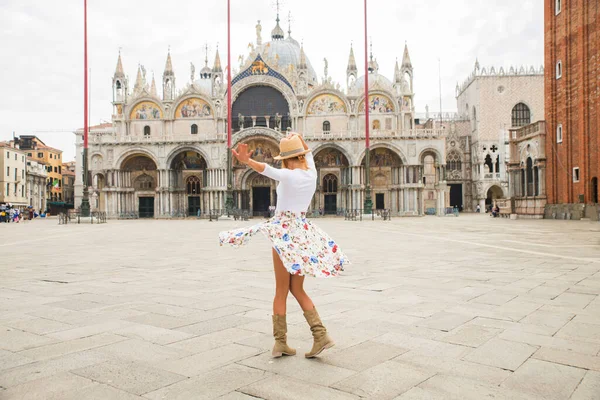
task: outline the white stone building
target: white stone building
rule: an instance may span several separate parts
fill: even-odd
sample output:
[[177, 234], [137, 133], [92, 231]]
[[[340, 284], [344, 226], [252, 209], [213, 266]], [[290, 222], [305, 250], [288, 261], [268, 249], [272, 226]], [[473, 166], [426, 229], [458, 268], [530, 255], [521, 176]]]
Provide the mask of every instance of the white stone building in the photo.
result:
[[46, 196], [47, 180], [48, 174], [46, 165], [42, 162], [29, 158], [26, 160], [27, 168], [26, 175], [27, 181], [26, 192], [26, 196], [29, 200], [29, 205], [33, 207], [36, 210], [42, 211], [46, 210]]
[[[133, 213], [148, 217], [192, 215], [225, 208], [227, 186], [226, 105], [226, 83], [218, 51], [211, 69], [207, 60], [198, 75], [192, 63], [188, 80], [180, 75], [176, 78], [170, 53], [167, 57], [160, 95], [153, 77], [151, 84], [147, 81], [144, 67], [139, 66], [135, 83], [131, 91], [119, 56], [113, 79], [114, 112], [111, 123], [90, 129], [89, 139], [90, 187], [92, 209], [105, 211], [112, 217]], [[302, 133], [313, 151], [319, 172], [317, 192], [311, 206], [313, 210], [322, 209], [328, 214], [347, 209], [362, 209], [365, 196], [365, 113], [364, 78], [359, 73], [351, 47], [345, 88], [333, 82], [328, 75], [327, 60], [320, 80], [303, 48], [289, 33], [285, 36], [278, 19], [270, 40], [263, 43], [260, 21], [249, 54], [232, 78], [232, 144], [248, 143], [257, 160], [273, 164], [279, 141], [288, 129]], [[415, 128], [413, 69], [407, 46], [400, 64], [396, 63], [393, 79], [380, 75], [377, 60], [370, 56], [369, 97], [367, 103], [371, 111], [371, 180], [374, 209], [390, 209], [395, 215], [422, 215], [427, 212], [441, 213], [448, 202], [448, 189], [445, 182], [446, 147], [443, 129]], [[275, 183], [234, 162], [233, 167], [233, 189], [235, 207], [250, 210], [255, 216], [264, 213], [276, 200]], [[77, 134], [76, 207], [80, 205], [82, 192], [82, 129]], [[185, 82], [178, 91], [177, 80]]]
[[[509, 130], [519, 128], [534, 122], [544, 120], [544, 67], [538, 69], [521, 67], [517, 68], [511, 67], [506, 71], [502, 68], [481, 68], [477, 61], [473, 72], [461, 86], [457, 84], [456, 91], [458, 113], [462, 122], [461, 133], [464, 142], [469, 142], [466, 149], [454, 152], [449, 145], [447, 156], [449, 160], [460, 158], [464, 163], [469, 164], [470, 171], [464, 171], [460, 178], [473, 182], [471, 188], [464, 191], [471, 196], [470, 205], [467, 201], [467, 209], [474, 209], [478, 203], [483, 210], [496, 199], [511, 197], [507, 167], [510, 159], [509, 150]], [[448, 175], [452, 198], [455, 190], [461, 190], [459, 176]]]
[[0, 142], [0, 204], [11, 204], [15, 207], [24, 209], [28, 204], [25, 187], [26, 183], [26, 152], [19, 149], [18, 145], [12, 142]]

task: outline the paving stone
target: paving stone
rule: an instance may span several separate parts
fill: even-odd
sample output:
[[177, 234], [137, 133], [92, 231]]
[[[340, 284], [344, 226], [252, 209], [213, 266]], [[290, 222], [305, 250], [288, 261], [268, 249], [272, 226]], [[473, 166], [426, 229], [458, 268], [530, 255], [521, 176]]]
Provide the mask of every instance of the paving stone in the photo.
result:
[[371, 341], [366, 341], [356, 345], [342, 350], [333, 354], [329, 354], [325, 353], [321, 358], [325, 363], [356, 371], [362, 371], [380, 364], [408, 351], [407, 349]]
[[440, 312], [435, 314], [419, 323], [416, 325], [434, 329], [438, 329], [444, 331], [450, 331], [467, 322], [473, 318], [473, 317], [467, 315], [451, 313], [444, 312]]
[[487, 366], [472, 362], [462, 360], [458, 360], [454, 358], [429, 356], [425, 357], [420, 354], [411, 351], [392, 360], [406, 364], [410, 364], [427, 371], [433, 371], [441, 374], [465, 378], [497, 385], [504, 381], [510, 375], [509, 371], [499, 368]]
[[568, 399], [574, 391], [585, 374], [585, 370], [533, 359], [530, 359], [524, 364], [510, 377], [500, 386], [502, 387], [528, 394], [536, 398], [552, 400], [557, 400]]
[[8, 350], [14, 352], [38, 347], [57, 342], [57, 340], [47, 337], [38, 335], [12, 328], [4, 327], [0, 327], [0, 349]]
[[34, 380], [8, 389], [0, 393], [2, 400], [63, 400], [67, 394], [72, 391], [93, 385], [93, 381], [68, 373], [61, 373], [47, 378]]
[[258, 397], [248, 395], [240, 392], [232, 392], [220, 397], [217, 398], [220, 400], [256, 400], [257, 398]]
[[167, 360], [183, 358], [190, 354], [183, 350], [171, 348], [154, 344], [149, 342], [137, 339], [128, 339], [123, 337], [123, 341], [102, 347], [98, 349], [99, 352], [127, 360], [155, 363], [161, 362]]
[[496, 385], [488, 385], [475, 380], [455, 377], [440, 374], [433, 377], [422, 383], [411, 391], [416, 391], [409, 395], [410, 391], [406, 393], [409, 396], [400, 396], [396, 399], [406, 400], [409, 399], [464, 400], [479, 400], [483, 399], [506, 400], [533, 400], [536, 398], [514, 391], [500, 388]]
[[568, 351], [542, 347], [534, 354], [533, 358], [534, 358], [560, 364], [577, 367], [591, 370], [600, 371], [600, 357], [593, 355], [579, 353], [572, 351]]
[[557, 337], [538, 335], [522, 331], [518, 329], [508, 329], [498, 336], [500, 338], [506, 340], [530, 344], [531, 345], [575, 352], [593, 355], [597, 354], [600, 350], [600, 344], [565, 339]]
[[464, 357], [465, 360], [482, 364], [514, 371], [530, 357], [538, 348], [524, 343], [512, 342], [496, 338], [487, 342]]
[[166, 329], [153, 326], [137, 324], [132, 324], [120, 329], [113, 330], [113, 333], [130, 338], [144, 340], [156, 344], [165, 345], [191, 338], [194, 335], [170, 329]]
[[39, 335], [45, 335], [54, 332], [66, 330], [73, 328], [73, 325], [60, 322], [49, 319], [43, 318], [32, 318], [29, 319], [18, 321], [8, 324], [8, 326], [24, 331], [32, 333]]
[[600, 343], [600, 325], [596, 324], [580, 323], [571, 321], [561, 329], [560, 329], [556, 335], [557, 337], [568, 338], [572, 338], [577, 340], [593, 342], [594, 343]]
[[17, 353], [9, 352], [11, 351], [0, 350], [0, 372], [3, 370], [9, 369], [23, 365], [33, 362], [34, 361]]
[[440, 340], [451, 343], [472, 347], [477, 347], [483, 344], [489, 340], [497, 336], [503, 330], [495, 328], [490, 328], [474, 325], [462, 325], [451, 332]]
[[504, 293], [497, 291], [492, 291], [475, 298], [470, 301], [472, 302], [493, 305], [502, 305], [518, 296], [513, 293]]
[[180, 374], [189, 377], [193, 377], [222, 366], [259, 354], [262, 350], [246, 346], [235, 344], [229, 344], [215, 349], [189, 356], [159, 363], [156, 365], [160, 368]]
[[329, 364], [325, 358], [325, 353], [322, 353], [324, 357], [313, 359], [306, 359], [299, 350], [299, 354], [292, 357], [285, 357], [277, 359], [273, 359], [270, 352], [264, 353], [257, 356], [244, 359], [238, 362], [239, 364], [293, 378], [325, 386], [329, 386], [346, 378], [353, 375], [355, 371]]
[[390, 332], [390, 333], [379, 336], [373, 339], [373, 341], [391, 345], [401, 348], [408, 349], [423, 356], [438, 356], [456, 358], [460, 358], [471, 352], [472, 348], [460, 345], [442, 342], [399, 333]]
[[133, 317], [127, 318], [128, 321], [138, 323], [138, 324], [149, 325], [162, 328], [170, 329], [190, 325], [197, 321], [190, 319], [186, 318], [169, 316], [160, 314], [149, 313], [138, 315]]
[[360, 400], [359, 396], [353, 395], [336, 389], [305, 382], [297, 380], [292, 378], [276, 375], [265, 379], [241, 388], [239, 391], [260, 399], [297, 400], [316, 399], [339, 400]]
[[58, 357], [45, 361], [33, 362], [9, 369], [0, 372], [0, 386], [7, 388], [35, 380], [44, 378], [75, 369], [102, 363], [107, 361], [111, 358], [94, 350], [89, 350]]
[[135, 362], [130, 362], [108, 361], [108, 362], [80, 369], [70, 371], [77, 375], [121, 389], [130, 393], [140, 395], [172, 384], [179, 381], [186, 379], [186, 377], [162, 370], [154, 368]]
[[105, 321], [101, 323], [98, 323], [52, 333], [49, 333], [47, 336], [58, 340], [65, 341], [88, 337], [94, 335], [107, 332], [111, 332], [134, 324], [130, 322], [119, 320], [114, 320], [110, 321]]
[[[232, 364], [203, 374], [195, 378], [187, 379], [166, 387], [151, 392], [144, 395], [144, 397], [153, 400], [185, 400], [192, 399], [196, 400], [209, 399], [214, 399], [245, 386], [264, 379], [270, 376], [269, 373], [256, 369], [234, 364]], [[237, 392], [237, 396], [230, 395], [229, 398], [233, 399], [237, 398], [242, 399], [249, 396]]]
[[[177, 329], [183, 332], [193, 334], [199, 336], [223, 330], [229, 328], [238, 327], [255, 322], [257, 322], [255, 319], [233, 315], [232, 315], [222, 317], [188, 325]], [[260, 322], [264, 324], [264, 320]]]
[[388, 361], [367, 370], [361, 372], [333, 385], [334, 388], [354, 394], [363, 398], [372, 399], [391, 399], [409, 390], [434, 375], [435, 373], [423, 370], [410, 365], [403, 364], [396, 362]]
[[20, 352], [21, 355], [36, 360], [43, 360], [63, 355], [100, 347], [126, 340], [126, 337], [105, 333], [97, 335], [53, 344], [51, 344]]
[[593, 371], [588, 371], [579, 385], [569, 400], [595, 400], [599, 398], [600, 390], [600, 373]]
[[144, 398], [112, 387], [107, 385], [101, 384], [94, 382], [93, 384], [80, 389], [77, 388], [72, 391], [62, 393], [60, 400], [142, 400]]
[[[242, 344], [252, 347], [263, 348], [248, 344], [247, 340], [261, 335], [261, 334], [251, 331], [235, 328], [230, 328], [204, 335], [182, 340], [169, 344], [169, 347], [180, 349], [185, 351], [191, 354], [195, 354], [207, 351], [227, 344], [231, 344], [235, 343]], [[272, 335], [268, 336], [271, 347], [273, 343]], [[185, 334], [184, 333], [177, 331], [179, 333]]]

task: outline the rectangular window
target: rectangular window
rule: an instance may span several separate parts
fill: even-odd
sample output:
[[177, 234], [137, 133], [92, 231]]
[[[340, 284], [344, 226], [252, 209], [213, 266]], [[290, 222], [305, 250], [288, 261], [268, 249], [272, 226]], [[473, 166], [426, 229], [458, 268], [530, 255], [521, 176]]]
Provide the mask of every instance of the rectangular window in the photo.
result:
[[32, 157], [32, 153], [27, 153], [28, 158], [29, 157]]
[[61, 170], [61, 166], [59, 166], [58, 169], [58, 173], [61, 174], [62, 173]]
[[9, 196], [10, 189], [10, 185], [8, 182], [6, 185], [6, 195]]
[[556, 79], [560, 79], [562, 76], [562, 62], [559, 60], [556, 65]]
[[39, 152], [38, 151], [37, 157], [39, 158], [43, 158], [44, 157], [43, 153]]
[[14, 180], [17, 181], [18, 177], [17, 179], [18, 175], [18, 170], [16, 167], [14, 170]]
[[54, 172], [57, 173], [58, 173], [58, 168], [56, 167], [54, 167]]
[[6, 155], [7, 153], [7, 159], [11, 158], [10, 157], [10, 153], [7, 151]]
[[25, 177], [25, 171], [23, 168], [22, 173], [22, 179], [26, 178]]
[[562, 8], [562, 0], [555, 0], [555, 15], [557, 15], [561, 12]]
[[10, 167], [7, 167], [7, 177], [11, 176], [10, 175]]
[[556, 137], [557, 143], [562, 143], [563, 141], [563, 129], [562, 124], [559, 124], [557, 127]]
[[573, 182], [579, 182], [580, 178], [580, 171], [578, 167], [574, 167], [576, 168], [573, 168]]

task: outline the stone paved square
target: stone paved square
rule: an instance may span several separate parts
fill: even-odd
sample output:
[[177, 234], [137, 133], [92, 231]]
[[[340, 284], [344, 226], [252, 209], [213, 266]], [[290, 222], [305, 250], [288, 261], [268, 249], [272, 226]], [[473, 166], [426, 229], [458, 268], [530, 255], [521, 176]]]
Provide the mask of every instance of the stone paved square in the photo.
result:
[[512, 399], [598, 399], [600, 360], [600, 224], [592, 222], [490, 219], [486, 214], [445, 218], [433, 217], [354, 222], [331, 218], [314, 220], [340, 243], [352, 262], [342, 277], [330, 280], [306, 279], [306, 287], [337, 345], [316, 360], [305, 360], [302, 355], [311, 347], [311, 334], [300, 309], [291, 295], [288, 304], [289, 344], [297, 348], [298, 356], [271, 360], [271, 302], [275, 287], [268, 241], [258, 235], [247, 247], [236, 250], [218, 246], [217, 232], [253, 222], [190, 220], [111, 221], [102, 225], [59, 225], [55, 219], [0, 225], [2, 260], [0, 264], [0, 400], [47, 398], [76, 399], [251, 399], [479, 399], [488, 397]]

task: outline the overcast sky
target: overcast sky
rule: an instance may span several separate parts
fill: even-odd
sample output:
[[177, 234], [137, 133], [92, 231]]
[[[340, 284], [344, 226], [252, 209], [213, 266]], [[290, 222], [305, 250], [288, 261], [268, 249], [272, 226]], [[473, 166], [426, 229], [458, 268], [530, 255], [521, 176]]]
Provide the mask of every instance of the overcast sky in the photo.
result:
[[[401, 59], [405, 40], [408, 44], [414, 69], [417, 112], [423, 112], [427, 103], [433, 113], [439, 111], [438, 57], [441, 61], [443, 111], [453, 111], [457, 108], [454, 96], [457, 81], [462, 82], [472, 70], [476, 58], [485, 66], [534, 65], [537, 69], [543, 62], [543, 0], [369, 0], [369, 35], [382, 73], [392, 80], [395, 58]], [[48, 144], [64, 150], [64, 161], [73, 160], [75, 151], [73, 130], [83, 127], [83, 0], [0, 0], [0, 140], [10, 139], [13, 134], [35, 134]], [[160, 92], [162, 75], [169, 46], [171, 50], [178, 89], [189, 81], [190, 61], [195, 64], [197, 74], [204, 64], [204, 43], [209, 45], [209, 66], [213, 63], [215, 50], [218, 42], [224, 66], [226, 62], [226, 0], [88, 0], [89, 65], [91, 69], [91, 125], [110, 120], [112, 111], [112, 94], [111, 81], [120, 47], [125, 71], [133, 88], [138, 62], [145, 66], [150, 80], [154, 71]], [[304, 43], [306, 53], [318, 75], [323, 76], [324, 58], [329, 61], [329, 74], [344, 87], [350, 43], [354, 44], [359, 70], [363, 64], [363, 0], [284, 0], [281, 9], [282, 27], [288, 31], [287, 15], [292, 12], [292, 37]], [[246, 55], [248, 43], [256, 39], [255, 27], [258, 19], [262, 22], [263, 41], [268, 40], [275, 23], [275, 2], [271, 0], [259, 1], [232, 0], [232, 64], [237, 68], [239, 55]]]

